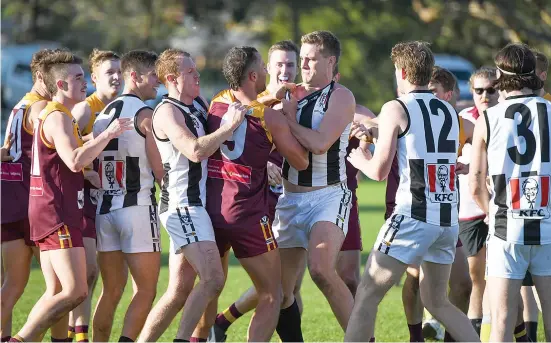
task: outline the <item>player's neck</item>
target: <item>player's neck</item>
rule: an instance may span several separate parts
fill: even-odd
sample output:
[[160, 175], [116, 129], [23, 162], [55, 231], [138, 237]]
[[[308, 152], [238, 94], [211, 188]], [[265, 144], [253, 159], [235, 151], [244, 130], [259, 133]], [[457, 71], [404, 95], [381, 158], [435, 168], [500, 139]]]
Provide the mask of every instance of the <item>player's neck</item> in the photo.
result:
[[176, 90], [169, 90], [168, 95], [171, 98], [175, 99], [188, 106], [193, 104], [194, 98], [190, 96], [183, 93], [181, 93]]
[[124, 94], [133, 95], [139, 97], [143, 102], [144, 100], [141, 95], [139, 91], [139, 89], [132, 87], [125, 87], [123, 90], [122, 94]]
[[117, 93], [113, 94], [107, 94], [100, 92], [97, 90], [95, 91], [97, 98], [103, 102], [103, 104], [108, 104], [116, 98], [118, 94]]
[[308, 83], [304, 83], [302, 84], [307, 92], [310, 93], [312, 93], [319, 90], [324, 88], [332, 82], [331, 78], [327, 80], [322, 81], [324, 82]]
[[507, 90], [505, 93], [505, 98], [513, 96], [515, 96], [530, 95], [536, 93], [536, 95], [538, 94], [537, 91], [535, 92], [531, 89], [526, 87], [520, 90], [516, 90], [508, 92]]
[[232, 89], [232, 93], [236, 99], [244, 105], [249, 105], [249, 104], [257, 99], [258, 95], [254, 90], [240, 88], [236, 91]]
[[44, 98], [49, 99], [50, 97], [49, 93], [46, 88], [41, 85], [37, 83], [35, 83], [32, 88], [30, 92], [38, 95]]
[[544, 88], [542, 88], [536, 91], [534, 91], [535, 94], [541, 97], [543, 97], [545, 94], [546, 93]]
[[66, 110], [72, 111], [75, 105], [81, 101], [75, 101], [74, 99], [66, 97], [61, 94], [56, 94], [52, 99], [52, 101], [60, 103], [62, 105], [68, 109]]
[[424, 86], [415, 85], [411, 84], [406, 84], [408, 85], [404, 85], [404, 89], [403, 90], [404, 94], [407, 94], [416, 91], [427, 91], [429, 90], [428, 85]]

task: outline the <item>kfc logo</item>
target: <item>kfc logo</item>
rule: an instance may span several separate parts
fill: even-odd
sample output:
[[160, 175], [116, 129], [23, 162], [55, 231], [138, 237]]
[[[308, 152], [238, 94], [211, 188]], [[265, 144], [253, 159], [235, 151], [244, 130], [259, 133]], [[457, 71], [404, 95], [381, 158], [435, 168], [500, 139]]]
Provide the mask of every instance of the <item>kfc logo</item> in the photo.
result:
[[457, 196], [455, 186], [456, 177], [455, 174], [455, 164], [428, 164], [427, 167], [428, 184], [429, 192], [428, 197], [432, 203], [457, 203]]
[[521, 219], [536, 219], [549, 218], [548, 202], [549, 198], [549, 176], [528, 176], [530, 177], [518, 178], [510, 178], [509, 183], [511, 202], [510, 207], [514, 218]]

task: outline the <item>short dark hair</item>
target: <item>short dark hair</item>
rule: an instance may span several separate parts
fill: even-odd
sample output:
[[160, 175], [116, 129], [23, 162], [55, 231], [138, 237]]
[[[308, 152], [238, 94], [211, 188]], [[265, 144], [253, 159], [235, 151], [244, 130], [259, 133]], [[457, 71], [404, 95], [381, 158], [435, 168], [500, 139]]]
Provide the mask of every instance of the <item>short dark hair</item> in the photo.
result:
[[456, 79], [454, 75], [447, 69], [437, 66], [433, 66], [432, 73], [430, 83], [437, 83], [441, 85], [446, 92], [453, 91], [456, 85]]
[[300, 54], [299, 49], [295, 43], [293, 41], [289, 40], [285, 40], [277, 42], [270, 47], [268, 53], [268, 62], [270, 59], [271, 55], [274, 51], [278, 51], [295, 52], [298, 58], [299, 52]]
[[546, 55], [536, 50], [533, 50], [536, 60], [536, 73], [539, 74], [543, 72], [546, 72], [549, 68], [549, 61]]
[[258, 52], [256, 48], [249, 46], [232, 47], [226, 55], [223, 62], [223, 74], [232, 90], [238, 90], [245, 78], [247, 73], [252, 65], [256, 62]]
[[315, 31], [302, 36], [301, 41], [302, 44], [308, 44], [319, 45], [321, 54], [325, 57], [335, 56], [336, 60], [335, 64], [337, 64], [339, 61], [341, 53], [341, 47], [339, 39], [330, 31]]
[[154, 66], [158, 56], [155, 52], [151, 51], [141, 50], [132, 50], [123, 55], [121, 59], [121, 70], [124, 75], [132, 71], [143, 72], [143, 69], [149, 68]]
[[432, 71], [434, 64], [434, 57], [429, 45], [427, 42], [419, 41], [410, 41], [406, 42], [400, 42], [393, 47], [391, 53], [391, 61], [399, 68], [401, 68], [406, 71], [406, 75], [407, 81], [414, 85], [423, 86], [428, 85], [431, 79]]
[[56, 81], [67, 76], [67, 67], [74, 64], [82, 65], [82, 59], [74, 54], [69, 49], [54, 49], [51, 53], [43, 55], [42, 63], [45, 76], [44, 80], [48, 92], [54, 97], [57, 93], [57, 88]]
[[536, 74], [536, 58], [528, 45], [524, 44], [508, 44], [497, 54], [494, 60], [497, 67], [500, 72], [500, 76], [494, 83], [494, 87], [500, 90], [509, 91], [520, 90], [526, 87], [533, 90], [537, 90], [543, 88], [543, 82]]

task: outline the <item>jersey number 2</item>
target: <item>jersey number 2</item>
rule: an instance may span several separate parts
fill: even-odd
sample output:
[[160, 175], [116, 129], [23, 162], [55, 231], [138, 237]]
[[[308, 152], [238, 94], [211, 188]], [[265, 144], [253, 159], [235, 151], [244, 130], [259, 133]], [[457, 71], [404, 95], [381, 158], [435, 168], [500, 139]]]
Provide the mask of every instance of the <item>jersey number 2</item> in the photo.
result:
[[[120, 117], [124, 103], [122, 100], [118, 100], [113, 102], [103, 111], [103, 113], [108, 114], [114, 109], [115, 109], [115, 113], [113, 115], [111, 119], [105, 128], [106, 130], [112, 122]], [[104, 151], [117, 151], [118, 149], [118, 138], [115, 138], [110, 141], [107, 145]]]

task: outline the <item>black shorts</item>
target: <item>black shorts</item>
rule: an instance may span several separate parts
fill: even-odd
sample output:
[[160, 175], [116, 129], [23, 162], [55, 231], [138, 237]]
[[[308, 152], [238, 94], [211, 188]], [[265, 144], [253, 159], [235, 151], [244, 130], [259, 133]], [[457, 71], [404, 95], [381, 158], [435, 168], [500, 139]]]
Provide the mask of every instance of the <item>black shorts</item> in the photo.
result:
[[460, 221], [459, 224], [460, 230], [459, 237], [464, 247], [467, 257], [475, 256], [485, 245], [489, 230], [488, 225], [484, 223], [484, 217], [479, 219]]
[[534, 284], [531, 273], [528, 271], [527, 270], [524, 280], [523, 278], [522, 286], [534, 286]]

